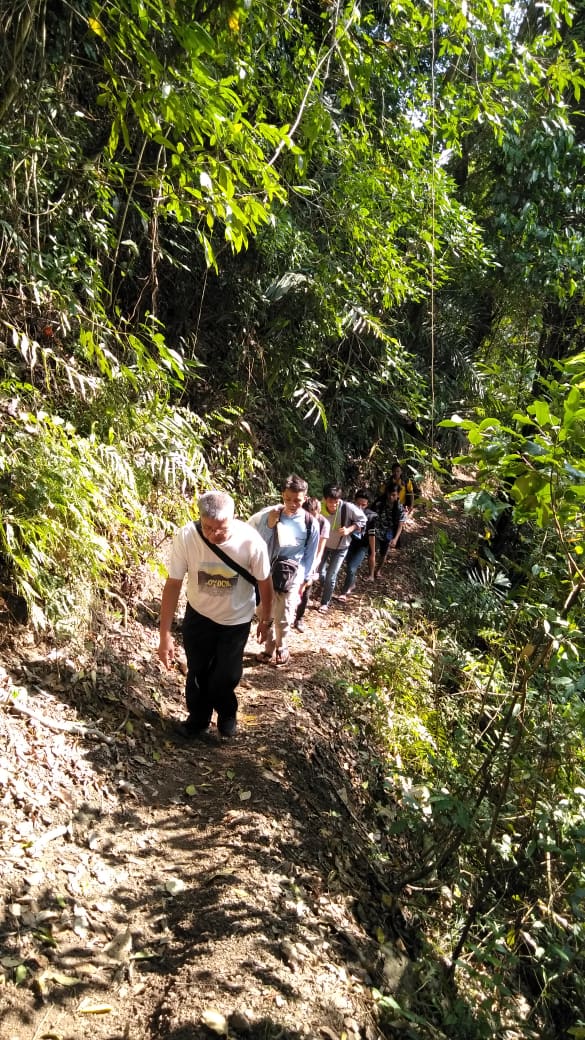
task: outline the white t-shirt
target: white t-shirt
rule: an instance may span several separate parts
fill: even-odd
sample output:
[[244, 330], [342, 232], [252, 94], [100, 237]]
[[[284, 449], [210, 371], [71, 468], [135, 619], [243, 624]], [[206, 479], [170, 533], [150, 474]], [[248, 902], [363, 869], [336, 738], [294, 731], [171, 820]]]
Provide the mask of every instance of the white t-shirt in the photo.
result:
[[[194, 610], [219, 624], [236, 625], [250, 621], [255, 611], [255, 594], [253, 585], [223, 562], [204, 542], [197, 531], [195, 523], [191, 522], [179, 530], [172, 544], [168, 567], [168, 577], [182, 581], [187, 573], [187, 599]], [[229, 538], [218, 546], [225, 554], [235, 560], [258, 581], [265, 580], [271, 574], [266, 544], [259, 534], [247, 524], [235, 518], [231, 523]]]

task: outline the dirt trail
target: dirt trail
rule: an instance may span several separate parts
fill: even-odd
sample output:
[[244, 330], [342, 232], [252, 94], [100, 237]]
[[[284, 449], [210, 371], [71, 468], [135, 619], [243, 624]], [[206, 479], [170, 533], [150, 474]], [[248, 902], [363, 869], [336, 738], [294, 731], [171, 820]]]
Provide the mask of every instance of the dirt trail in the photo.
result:
[[[170, 719], [183, 716], [183, 677], [178, 670], [165, 674], [154, 658], [159, 589], [155, 584], [128, 617], [96, 628], [97, 634], [76, 653], [35, 645], [29, 633], [7, 637], [0, 651], [0, 694], [14, 703], [0, 706], [0, 889], [3, 898], [0, 927], [0, 1037], [4, 1040], [151, 1040], [198, 1040], [208, 1036], [364, 1038], [374, 1040], [381, 1035], [372, 986], [408, 987], [411, 970], [407, 916], [394, 908], [371, 861], [372, 840], [361, 779], [370, 750], [359, 745], [332, 693], [332, 678], [368, 667], [363, 628], [382, 592], [396, 599], [411, 591], [410, 563], [431, 536], [431, 519], [424, 517], [410, 528], [409, 542], [386, 581], [373, 588], [361, 582], [356, 596], [323, 616], [308, 611], [306, 633], [292, 635], [290, 668], [282, 671], [258, 662], [256, 640], [250, 639], [240, 691], [239, 733], [230, 743], [219, 739], [179, 746], [172, 740]], [[83, 734], [70, 730], [76, 722], [91, 728]]]

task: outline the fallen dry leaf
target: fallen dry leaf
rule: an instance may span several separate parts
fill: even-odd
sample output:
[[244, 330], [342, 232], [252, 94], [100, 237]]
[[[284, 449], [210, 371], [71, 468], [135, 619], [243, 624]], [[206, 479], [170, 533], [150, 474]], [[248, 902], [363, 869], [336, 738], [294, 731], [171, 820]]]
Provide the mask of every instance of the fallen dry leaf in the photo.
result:
[[93, 1002], [82, 1002], [77, 1009], [77, 1014], [106, 1014], [114, 1011], [114, 1007], [110, 1004], [99, 1002], [91, 1003]]

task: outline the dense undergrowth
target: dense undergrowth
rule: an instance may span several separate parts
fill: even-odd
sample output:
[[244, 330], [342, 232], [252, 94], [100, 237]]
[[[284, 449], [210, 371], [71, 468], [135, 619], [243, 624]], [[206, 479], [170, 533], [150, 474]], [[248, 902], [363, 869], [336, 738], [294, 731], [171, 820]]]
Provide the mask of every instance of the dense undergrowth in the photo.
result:
[[416, 1022], [434, 1026], [439, 1035], [465, 1040], [504, 1036], [532, 1038], [582, 1037], [585, 1033], [584, 949], [585, 945], [585, 755], [582, 738], [585, 716], [580, 668], [569, 669], [561, 647], [544, 671], [526, 672], [516, 650], [530, 612], [513, 596], [472, 580], [464, 563], [468, 549], [438, 540], [429, 566], [427, 594], [411, 604], [389, 604], [378, 612], [362, 635], [375, 648], [373, 667], [364, 675], [336, 684], [351, 723], [380, 748], [377, 761], [364, 763], [364, 779], [383, 844], [373, 835], [372, 854], [390, 889], [419, 918], [418, 989], [401, 1003], [379, 996], [389, 1027], [402, 1023], [405, 1036], [416, 1036]]
[[59, 384], [53, 385], [46, 354], [31, 358], [28, 383], [21, 371], [7, 383], [0, 438], [0, 480], [3, 492], [0, 590], [14, 610], [19, 603], [19, 617], [29, 615], [36, 626], [54, 630], [57, 635], [75, 630], [93, 597], [119, 591], [131, 566], [156, 559], [156, 544], [172, 524], [191, 516], [193, 495], [215, 481], [231, 492], [245, 483], [251, 495], [261, 480], [267, 484], [262, 458], [254, 455], [242, 416], [233, 408], [211, 412], [203, 419], [185, 407], [175, 404], [140, 373], [116, 373], [117, 379], [93, 378], [91, 387], [79, 378], [80, 369], [72, 363], [68, 369], [69, 395], [59, 397]]

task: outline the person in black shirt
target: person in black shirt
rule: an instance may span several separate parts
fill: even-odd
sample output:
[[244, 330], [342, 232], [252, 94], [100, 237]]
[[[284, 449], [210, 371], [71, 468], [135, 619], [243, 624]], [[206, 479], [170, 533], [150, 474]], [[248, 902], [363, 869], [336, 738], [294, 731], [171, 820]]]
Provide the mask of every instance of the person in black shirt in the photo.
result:
[[373, 581], [374, 575], [376, 552], [376, 530], [377, 514], [369, 508], [370, 494], [366, 489], [359, 489], [354, 496], [355, 504], [362, 510], [366, 517], [366, 528], [353, 534], [346, 558], [346, 569], [344, 585], [339, 600], [344, 602], [355, 588], [358, 571], [364, 559], [368, 556], [368, 575], [366, 580]]
[[377, 519], [376, 533], [379, 555], [377, 567], [374, 576], [377, 580], [380, 576], [382, 568], [387, 558], [388, 550], [396, 547], [400, 538], [406, 518], [406, 510], [399, 500], [400, 492], [400, 486], [396, 484], [390, 484], [381, 499], [376, 503]]

